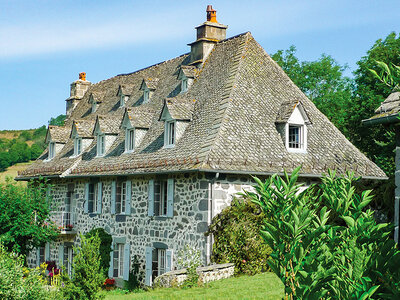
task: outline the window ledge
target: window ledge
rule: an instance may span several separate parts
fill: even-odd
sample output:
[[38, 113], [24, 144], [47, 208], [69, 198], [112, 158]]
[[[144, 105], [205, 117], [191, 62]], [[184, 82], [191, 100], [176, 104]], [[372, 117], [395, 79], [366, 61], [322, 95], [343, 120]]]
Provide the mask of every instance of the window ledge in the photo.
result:
[[288, 150], [287, 148], [288, 152], [292, 153], [307, 154], [307, 150], [303, 149], [293, 149], [289, 148]]
[[170, 148], [174, 148], [175, 146], [175, 144], [170, 144], [172, 145], [164, 145], [164, 148], [169, 149]]
[[172, 219], [172, 217], [162, 216], [154, 216], [153, 219], [159, 221], [163, 221], [167, 219]]
[[134, 149], [130, 150], [126, 150], [121, 154], [129, 154], [134, 152], [136, 150]]

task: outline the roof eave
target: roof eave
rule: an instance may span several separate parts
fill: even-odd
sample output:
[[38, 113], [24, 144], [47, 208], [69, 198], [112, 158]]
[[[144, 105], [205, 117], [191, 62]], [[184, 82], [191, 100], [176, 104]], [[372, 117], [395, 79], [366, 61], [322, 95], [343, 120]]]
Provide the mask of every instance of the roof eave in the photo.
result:
[[381, 117], [373, 118], [362, 120], [362, 124], [368, 126], [376, 124], [383, 124], [392, 123], [396, 123], [400, 122], [399, 117], [398, 119], [399, 115], [397, 114], [393, 115], [392, 115]]

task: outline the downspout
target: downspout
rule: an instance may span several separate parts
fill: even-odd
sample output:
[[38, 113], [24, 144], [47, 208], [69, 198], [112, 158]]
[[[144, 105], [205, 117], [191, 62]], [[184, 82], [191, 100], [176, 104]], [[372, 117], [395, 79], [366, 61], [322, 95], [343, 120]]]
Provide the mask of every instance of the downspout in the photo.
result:
[[394, 223], [395, 227], [394, 232], [394, 239], [396, 243], [399, 243], [399, 224], [400, 206], [399, 208], [400, 202], [400, 127], [396, 125], [395, 130], [395, 139], [396, 143], [395, 158], [395, 164], [396, 168], [395, 175], [395, 183], [396, 189], [395, 187], [394, 218]]

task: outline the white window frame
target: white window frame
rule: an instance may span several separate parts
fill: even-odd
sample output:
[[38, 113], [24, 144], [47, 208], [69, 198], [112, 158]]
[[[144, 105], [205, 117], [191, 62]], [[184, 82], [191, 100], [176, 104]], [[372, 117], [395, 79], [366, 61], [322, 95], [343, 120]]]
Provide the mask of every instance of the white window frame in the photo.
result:
[[[88, 213], [96, 213], [97, 211], [98, 195], [98, 183], [91, 183], [89, 184], [88, 199]], [[90, 205], [91, 201], [93, 203], [92, 206], [92, 210], [90, 210]], [[93, 187], [93, 192], [91, 192], [91, 187]]]
[[[173, 147], [175, 146], [176, 138], [176, 121], [174, 120], [167, 120], [169, 121], [165, 121], [165, 147]], [[173, 129], [172, 135], [171, 133], [171, 129]]]
[[104, 156], [105, 154], [105, 134], [98, 134], [97, 139], [97, 156], [100, 157]]
[[68, 275], [71, 276], [72, 274], [72, 270], [73, 252], [73, 248], [69, 246], [64, 246], [63, 249], [63, 263]]
[[76, 137], [74, 140], [74, 156], [79, 156], [82, 152], [82, 138]]
[[156, 180], [154, 184], [154, 216], [167, 217], [168, 197], [168, 184], [167, 180]]
[[[285, 130], [286, 140], [286, 147], [289, 152], [298, 153], [306, 153], [307, 147], [307, 126], [304, 124], [287, 123], [286, 126]], [[291, 144], [289, 140], [290, 127], [300, 128], [299, 129], [299, 134], [300, 138], [299, 143], [300, 143], [300, 147], [292, 147]]]
[[115, 207], [115, 213], [118, 214], [125, 214], [126, 212], [127, 198], [127, 183], [126, 181], [120, 182], [117, 181], [116, 184], [116, 188]]
[[135, 132], [134, 128], [128, 128], [126, 129], [125, 138], [125, 152], [130, 152], [134, 151], [135, 145]]
[[[113, 277], [123, 278], [124, 272], [124, 248], [125, 244], [121, 243], [116, 243], [114, 248], [113, 255]], [[117, 276], [115, 276], [115, 271], [117, 271]]]
[[56, 147], [55, 142], [50, 142], [49, 144], [48, 159], [49, 160], [53, 159], [55, 157]]
[[188, 89], [188, 78], [182, 78], [181, 83], [181, 91], [182, 93], [187, 91]]

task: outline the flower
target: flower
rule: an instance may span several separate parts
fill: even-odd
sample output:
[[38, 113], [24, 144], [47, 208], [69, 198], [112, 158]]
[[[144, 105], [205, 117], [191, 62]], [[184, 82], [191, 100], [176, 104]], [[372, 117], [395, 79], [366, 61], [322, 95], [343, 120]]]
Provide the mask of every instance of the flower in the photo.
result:
[[246, 259], [245, 261], [243, 258], [242, 263], [246, 263]]
[[115, 279], [111, 278], [107, 278], [104, 282], [104, 285], [107, 286], [114, 286], [115, 282]]

